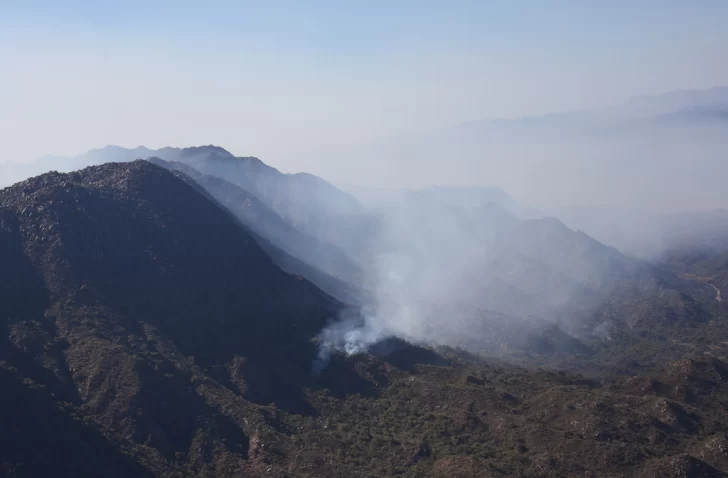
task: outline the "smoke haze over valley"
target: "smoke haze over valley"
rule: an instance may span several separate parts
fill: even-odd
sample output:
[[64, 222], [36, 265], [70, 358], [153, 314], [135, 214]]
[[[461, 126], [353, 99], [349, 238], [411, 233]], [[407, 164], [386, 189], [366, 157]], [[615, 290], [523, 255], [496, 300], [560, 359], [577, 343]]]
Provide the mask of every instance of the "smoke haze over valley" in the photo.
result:
[[721, 2], [427, 2], [170, 2], [10, 1], [0, 5], [0, 293], [0, 477], [382, 477], [561, 476], [728, 477], [728, 103], [728, 4]]
[[320, 369], [334, 352], [362, 353], [380, 341], [394, 337], [422, 344], [454, 346], [501, 357], [532, 350], [526, 338], [556, 325], [559, 334], [576, 339], [595, 339], [613, 328], [633, 327], [646, 316], [610, 317], [615, 298], [626, 300], [626, 290], [643, 290], [633, 301], [697, 290], [702, 297], [713, 297], [710, 283], [687, 281], [662, 266], [672, 252], [724, 252], [728, 228], [728, 215], [718, 211], [667, 214], [623, 211], [618, 208], [568, 208], [549, 210], [521, 204], [500, 188], [443, 186], [412, 190], [355, 189], [361, 200], [308, 173], [285, 174], [253, 157], [236, 157], [218, 145], [154, 150], [143, 147], [132, 149], [111, 146], [69, 158], [57, 157], [26, 165], [31, 168], [46, 167], [49, 160], [61, 171], [70, 171], [86, 165], [147, 159], [180, 175], [186, 181], [202, 188], [243, 223], [282, 269], [308, 279], [330, 295], [355, 308], [331, 318], [332, 324], [320, 333], [320, 355], [313, 368]]

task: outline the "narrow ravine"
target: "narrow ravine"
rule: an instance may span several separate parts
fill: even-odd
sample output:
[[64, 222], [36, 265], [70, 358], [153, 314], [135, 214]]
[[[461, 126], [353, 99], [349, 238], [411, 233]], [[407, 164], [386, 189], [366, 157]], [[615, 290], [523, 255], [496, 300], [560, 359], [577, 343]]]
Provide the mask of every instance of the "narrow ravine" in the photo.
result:
[[718, 302], [722, 302], [722, 295], [721, 291], [718, 287], [711, 283], [706, 283], [709, 285], [716, 291], [716, 299]]
[[678, 274], [681, 278], [685, 279], [704, 284], [709, 286], [714, 290], [716, 294], [715, 298], [717, 302], [722, 302], [722, 293], [720, 289], [715, 285], [713, 283], [709, 282], [710, 278], [703, 277], [688, 273]]

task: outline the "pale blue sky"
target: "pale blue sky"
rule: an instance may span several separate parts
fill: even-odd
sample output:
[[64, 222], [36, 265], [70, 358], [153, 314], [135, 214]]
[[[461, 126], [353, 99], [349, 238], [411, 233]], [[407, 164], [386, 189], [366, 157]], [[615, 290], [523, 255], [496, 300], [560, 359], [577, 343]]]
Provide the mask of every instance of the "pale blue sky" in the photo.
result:
[[307, 170], [346, 181], [346, 154], [387, 138], [423, 132], [481, 118], [514, 116], [610, 105], [637, 94], [728, 84], [728, 1], [437, 1], [164, 1], [0, 0], [0, 160], [28, 160], [47, 153], [71, 154], [107, 144], [160, 146], [217, 143], [241, 155], [255, 155], [286, 171]]

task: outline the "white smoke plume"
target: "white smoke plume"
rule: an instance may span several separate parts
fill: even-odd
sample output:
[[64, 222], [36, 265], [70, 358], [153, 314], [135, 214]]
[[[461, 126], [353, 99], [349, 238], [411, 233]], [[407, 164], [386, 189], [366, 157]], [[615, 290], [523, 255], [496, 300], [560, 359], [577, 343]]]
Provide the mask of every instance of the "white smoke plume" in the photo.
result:
[[452, 317], [435, 313], [450, 304], [476, 295], [483, 282], [476, 279], [486, 267], [487, 248], [480, 235], [452, 211], [450, 207], [437, 200], [416, 194], [417, 197], [406, 197], [377, 211], [380, 226], [372, 240], [372, 257], [366, 284], [376, 299], [358, 314], [350, 311], [323, 330], [319, 336], [320, 351], [313, 368], [317, 374], [327, 365], [332, 353], [339, 352], [349, 355], [365, 352], [373, 345], [389, 337], [396, 337], [417, 343], [444, 343], [444, 329], [453, 326]]

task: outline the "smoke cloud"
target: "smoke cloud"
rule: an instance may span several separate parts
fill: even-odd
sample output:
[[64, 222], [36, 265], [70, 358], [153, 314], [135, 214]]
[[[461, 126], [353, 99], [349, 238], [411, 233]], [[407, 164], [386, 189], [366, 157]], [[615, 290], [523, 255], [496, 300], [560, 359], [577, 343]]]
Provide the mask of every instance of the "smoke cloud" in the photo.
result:
[[728, 87], [702, 92], [686, 92], [636, 99], [625, 105], [605, 111], [568, 113], [512, 120], [476, 122], [433, 135], [388, 143], [387, 148], [369, 150], [366, 157], [398, 166], [409, 165], [406, 175], [387, 170], [382, 182], [431, 177], [433, 170], [449, 183], [461, 182], [464, 170], [517, 194], [518, 201], [499, 189], [483, 187], [432, 187], [415, 190], [351, 188], [370, 208], [380, 227], [370, 236], [371, 252], [366, 269], [366, 288], [374, 293], [374, 301], [358, 320], [337, 322], [322, 332], [322, 358], [335, 351], [358, 354], [385, 337], [394, 336], [415, 342], [449, 345], [488, 344], [490, 352], [522, 343], [525, 337], [554, 323], [573, 333], [608, 338], [608, 321], [586, 327], [582, 325], [617, 286], [647, 266], [634, 258], [658, 261], [680, 247], [724, 248], [728, 226], [728, 196], [717, 178], [728, 174], [723, 156], [728, 143]]

